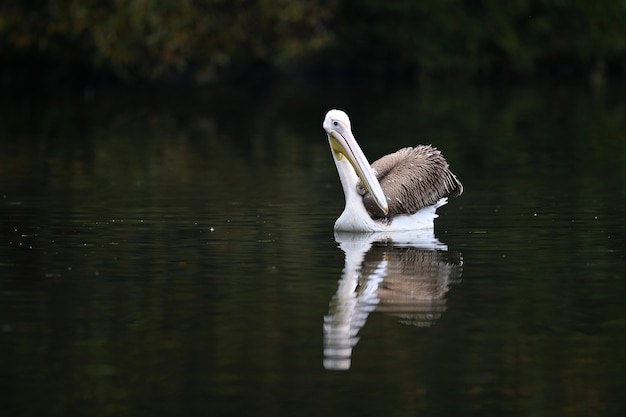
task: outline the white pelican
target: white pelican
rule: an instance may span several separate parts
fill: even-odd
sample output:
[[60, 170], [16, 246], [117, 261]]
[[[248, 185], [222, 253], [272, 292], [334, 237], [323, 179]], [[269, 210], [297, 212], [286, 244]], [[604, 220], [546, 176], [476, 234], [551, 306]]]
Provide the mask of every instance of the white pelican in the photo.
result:
[[345, 209], [335, 223], [334, 230], [359, 232], [416, 230], [433, 227], [433, 220], [437, 217], [436, 209], [447, 203], [447, 196], [458, 196], [463, 192], [463, 186], [454, 174], [449, 170], [447, 162], [436, 148], [423, 145], [401, 149], [376, 161], [370, 166], [352, 133], [350, 120], [346, 113], [340, 110], [330, 110], [324, 119], [323, 127], [327, 133], [329, 142], [345, 195]]

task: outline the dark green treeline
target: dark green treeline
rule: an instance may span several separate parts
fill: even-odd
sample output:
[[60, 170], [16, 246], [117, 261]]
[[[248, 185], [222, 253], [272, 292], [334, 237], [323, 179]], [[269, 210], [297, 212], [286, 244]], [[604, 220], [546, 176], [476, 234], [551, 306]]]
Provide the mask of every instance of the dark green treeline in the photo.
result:
[[123, 1], [77, 0], [6, 0], [0, 6], [0, 58], [4, 62], [3, 76], [5, 84], [25, 69], [52, 77], [74, 73], [106, 73], [123, 80], [184, 79], [204, 83], [229, 76], [248, 76], [265, 70], [316, 75], [438, 76], [447, 74], [487, 77], [503, 75], [530, 76], [548, 74], [589, 76], [598, 80], [611, 73], [623, 74], [626, 68], [626, 0], [511, 0], [330, 0], [194, 0], [170, 1], [148, 0]]

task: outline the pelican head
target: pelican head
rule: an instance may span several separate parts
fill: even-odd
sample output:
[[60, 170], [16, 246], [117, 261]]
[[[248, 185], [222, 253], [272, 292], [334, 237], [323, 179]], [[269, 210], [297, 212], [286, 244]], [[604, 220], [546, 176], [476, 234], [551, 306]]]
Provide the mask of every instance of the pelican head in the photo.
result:
[[[345, 165], [339, 162], [345, 157], [363, 185], [372, 196], [377, 205], [386, 215], [388, 212], [388, 205], [386, 197], [374, 172], [352, 133], [350, 120], [348, 116], [344, 111], [338, 110], [330, 110], [326, 115], [323, 123], [323, 127], [327, 133], [329, 142], [340, 176], [348, 174], [341, 171], [350, 168]], [[344, 188], [348, 185], [343, 184]]]

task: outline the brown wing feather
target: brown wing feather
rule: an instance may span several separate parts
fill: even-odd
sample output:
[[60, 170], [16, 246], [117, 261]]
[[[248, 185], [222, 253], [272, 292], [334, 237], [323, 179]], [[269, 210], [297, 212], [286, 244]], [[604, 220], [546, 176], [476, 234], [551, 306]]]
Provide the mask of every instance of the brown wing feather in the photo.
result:
[[[388, 216], [400, 214], [411, 214], [423, 207], [434, 204], [445, 196], [459, 196], [463, 191], [463, 186], [454, 174], [449, 170], [449, 166], [439, 150], [431, 146], [421, 145], [414, 148], [410, 147], [404, 148], [394, 153], [383, 157], [376, 161], [372, 165], [384, 193], [387, 198], [389, 207]], [[379, 208], [372, 197], [359, 181], [357, 185], [358, 192], [363, 196], [363, 202], [368, 212], [375, 218], [385, 217], [384, 213]]]

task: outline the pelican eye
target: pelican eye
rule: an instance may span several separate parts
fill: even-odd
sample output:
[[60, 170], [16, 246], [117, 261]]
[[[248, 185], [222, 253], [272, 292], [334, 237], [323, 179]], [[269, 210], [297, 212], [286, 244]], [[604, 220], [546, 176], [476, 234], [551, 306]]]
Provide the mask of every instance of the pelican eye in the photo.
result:
[[337, 121], [333, 121], [333, 125], [336, 126], [338, 126], [338, 122]]

